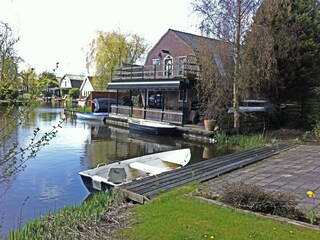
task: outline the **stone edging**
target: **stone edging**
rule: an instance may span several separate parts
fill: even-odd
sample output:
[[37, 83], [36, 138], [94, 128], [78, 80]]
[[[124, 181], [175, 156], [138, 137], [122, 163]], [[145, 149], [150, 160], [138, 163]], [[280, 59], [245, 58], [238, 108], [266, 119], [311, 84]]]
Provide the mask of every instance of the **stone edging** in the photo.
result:
[[307, 228], [314, 230], [320, 231], [320, 226], [310, 224], [303, 222], [298, 221], [287, 218], [269, 214], [264, 214], [250, 211], [237, 208], [231, 206], [215, 200], [209, 199], [203, 197], [197, 196], [186, 195], [187, 197], [195, 199], [199, 201], [208, 203], [227, 208], [231, 209], [237, 212], [243, 213], [247, 213], [255, 215], [261, 217], [273, 220], [279, 221], [285, 223], [294, 225]]

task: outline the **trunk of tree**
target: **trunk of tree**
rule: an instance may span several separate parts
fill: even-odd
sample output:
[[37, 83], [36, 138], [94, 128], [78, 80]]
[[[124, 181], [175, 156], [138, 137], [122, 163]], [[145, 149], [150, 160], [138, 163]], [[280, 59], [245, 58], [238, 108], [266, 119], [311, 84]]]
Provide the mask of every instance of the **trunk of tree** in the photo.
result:
[[240, 123], [239, 102], [239, 78], [240, 58], [241, 30], [241, 4], [242, 0], [238, 0], [237, 3], [237, 15], [236, 19], [237, 23], [236, 35], [235, 48], [236, 48], [235, 55], [235, 61], [236, 61], [235, 65], [234, 74], [233, 95], [234, 118], [234, 129], [237, 134], [239, 134], [240, 130]]

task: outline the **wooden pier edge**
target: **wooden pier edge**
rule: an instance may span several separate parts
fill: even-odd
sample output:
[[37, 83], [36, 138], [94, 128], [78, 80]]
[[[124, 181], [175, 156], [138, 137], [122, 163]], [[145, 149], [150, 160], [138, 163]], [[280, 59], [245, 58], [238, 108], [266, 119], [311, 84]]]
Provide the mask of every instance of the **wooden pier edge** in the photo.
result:
[[134, 202], [141, 204], [149, 203], [151, 201], [146, 196], [127, 190], [123, 188], [121, 188], [115, 187], [114, 190], [116, 195], [120, 195], [126, 199], [128, 199]]
[[[208, 172], [204, 172], [199, 175], [195, 177], [197, 181], [204, 182], [237, 169], [244, 167], [251, 164], [273, 156], [290, 149], [295, 147], [295, 145], [280, 144], [272, 147], [261, 147], [266, 150], [259, 153], [255, 151], [260, 148], [255, 148], [248, 151], [252, 153], [239, 159], [236, 159], [225, 166], [218, 166], [214, 169], [210, 169]], [[140, 190], [130, 187], [131, 183], [125, 184], [115, 188], [116, 194], [122, 194], [123, 197], [132, 201], [140, 204], [144, 204], [150, 202], [150, 199], [158, 195], [159, 189], [164, 190], [161, 192], [166, 192], [171, 190], [175, 188], [181, 187], [193, 181], [187, 180], [184, 178], [176, 182], [170, 183], [172, 184], [163, 183], [164, 185], [157, 183], [154, 182], [158, 180], [151, 177], [146, 178], [138, 181], [137, 184], [144, 186], [144, 183], [146, 183], [145, 188], [150, 188], [148, 187], [150, 180], [153, 188], [157, 185], [157, 189], [149, 189], [146, 193], [144, 188]], [[186, 167], [182, 168], [172, 171], [172, 174], [174, 174], [185, 169], [192, 168], [191, 166]], [[242, 153], [233, 153], [225, 156], [227, 158]], [[171, 172], [167, 172], [161, 174], [165, 175], [162, 177], [168, 177]], [[224, 156], [211, 159], [212, 160], [223, 158]], [[210, 176], [201, 177], [201, 175], [207, 175], [210, 174]]]

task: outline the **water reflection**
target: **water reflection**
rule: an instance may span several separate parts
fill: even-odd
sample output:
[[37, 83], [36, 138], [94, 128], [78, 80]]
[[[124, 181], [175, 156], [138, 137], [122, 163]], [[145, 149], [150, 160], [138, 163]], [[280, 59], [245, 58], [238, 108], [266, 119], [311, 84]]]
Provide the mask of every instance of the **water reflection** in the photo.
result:
[[83, 121], [79, 124], [83, 124], [84, 129], [90, 129], [90, 139], [87, 139], [85, 146], [85, 151], [86, 153], [82, 160], [83, 162], [87, 162], [89, 167], [94, 167], [102, 163], [107, 163], [107, 164], [147, 154], [181, 148], [181, 144], [177, 143], [170, 137], [156, 137], [152, 135], [145, 135], [138, 133], [132, 133], [127, 129], [119, 127], [104, 125], [104, 123]]
[[216, 153], [216, 149], [215, 149], [211, 147], [207, 146], [205, 147], [204, 147], [203, 151], [202, 158], [207, 159], [213, 158], [214, 157]]
[[[185, 148], [190, 148], [192, 154], [189, 165], [224, 153], [216, 151], [214, 144], [206, 144], [175, 137], [157, 136], [132, 132], [127, 129], [104, 124], [99, 122], [85, 122], [70, 118], [66, 118], [56, 138], [51, 141], [49, 145], [42, 149], [35, 158], [28, 161], [25, 170], [17, 175], [7, 183], [0, 185], [0, 216], [3, 216], [0, 231], [0, 238], [7, 235], [9, 230], [18, 227], [20, 221], [23, 225], [27, 220], [35, 218], [48, 212], [58, 210], [67, 205], [80, 204], [86, 199], [89, 193], [83, 184], [78, 172], [94, 167], [101, 163], [110, 163], [147, 154], [170, 150]], [[40, 127], [40, 133], [44, 133], [52, 129], [64, 115], [62, 108], [41, 107], [31, 114], [24, 125], [19, 126], [13, 137], [21, 145], [27, 145], [36, 127]]]

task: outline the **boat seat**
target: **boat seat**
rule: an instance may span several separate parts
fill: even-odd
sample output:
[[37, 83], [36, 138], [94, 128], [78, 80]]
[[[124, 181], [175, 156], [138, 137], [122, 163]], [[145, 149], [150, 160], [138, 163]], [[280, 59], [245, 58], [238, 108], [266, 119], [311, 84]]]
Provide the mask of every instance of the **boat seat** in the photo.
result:
[[161, 159], [163, 162], [168, 163], [179, 165], [181, 166], [181, 162], [179, 161], [177, 161], [173, 159], [168, 160], [166, 159]]
[[127, 177], [127, 174], [124, 168], [110, 168], [110, 170], [108, 176], [108, 180], [116, 184], [117, 184], [121, 183], [125, 181]]
[[153, 175], [159, 174], [165, 171], [163, 168], [156, 167], [149, 165], [137, 162], [132, 162], [134, 163], [130, 163], [129, 166], [134, 169], [146, 172], [146, 173], [155, 174]]

